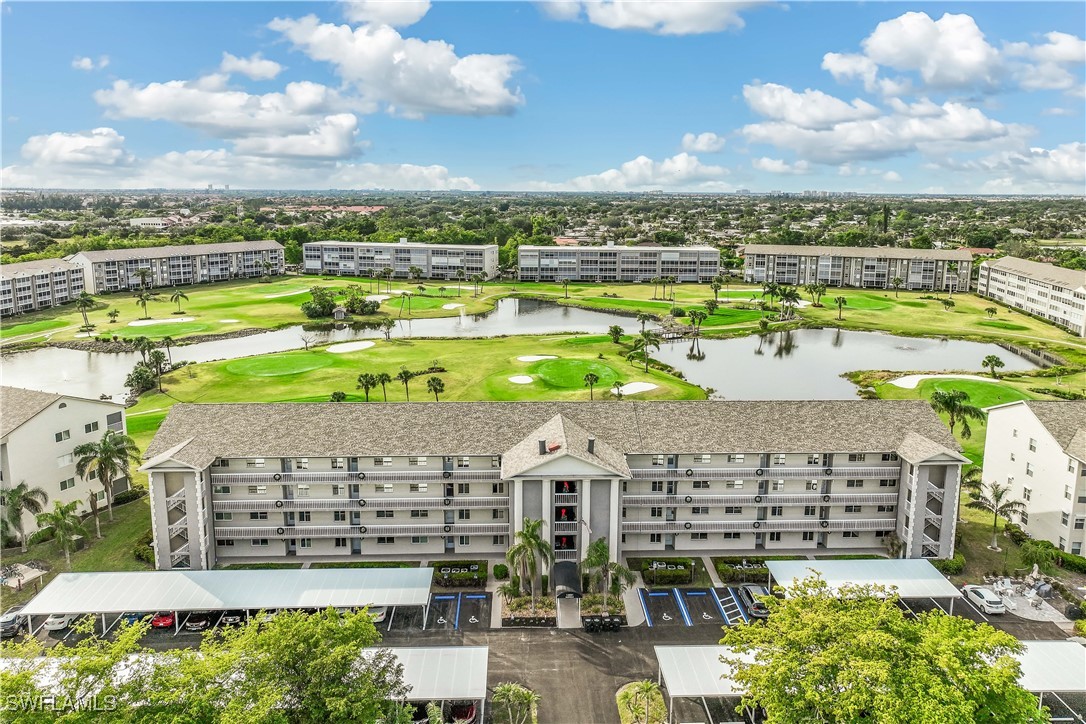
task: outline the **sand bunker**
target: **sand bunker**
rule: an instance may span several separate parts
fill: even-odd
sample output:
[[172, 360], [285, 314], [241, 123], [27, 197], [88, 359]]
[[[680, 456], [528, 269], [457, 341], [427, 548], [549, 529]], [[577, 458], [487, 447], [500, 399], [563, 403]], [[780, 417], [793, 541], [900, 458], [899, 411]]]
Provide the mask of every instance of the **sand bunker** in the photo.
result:
[[307, 293], [310, 291], [308, 289], [295, 290], [297, 291], [286, 292], [275, 294], [264, 295], [264, 298], [270, 299], [291, 296]]
[[370, 295], [365, 297], [366, 301], [370, 301], [383, 302], [391, 297], [387, 295], [383, 295], [377, 294], [379, 295]]
[[513, 376], [508, 378], [510, 382], [512, 382], [515, 384], [528, 384], [534, 381], [532, 377], [523, 375], [519, 375], [517, 376]]
[[448, 310], [452, 310], [464, 307], [464, 304], [456, 303], [443, 304], [441, 308]]
[[919, 383], [927, 379], [958, 379], [984, 381], [993, 381], [989, 378], [966, 374], [930, 374], [926, 375], [910, 375], [895, 379], [890, 381], [890, 384], [906, 389], [915, 389]]
[[237, 323], [241, 320], [235, 319], [220, 319], [222, 320], [218, 320], [220, 324], [221, 323], [226, 324]]
[[128, 326], [138, 327], [158, 324], [169, 323], [190, 322], [196, 319], [193, 317], [184, 316], [186, 317], [175, 317], [164, 319], [151, 319], [139, 320], [128, 323]]
[[624, 385], [620, 388], [623, 395], [627, 395], [650, 391], [657, 388], [659, 385], [643, 382], [635, 382]]
[[532, 362], [551, 359], [557, 359], [557, 356], [549, 355], [527, 355], [516, 358], [520, 361], [525, 362]]
[[371, 341], [360, 341], [356, 342], [352, 342], [336, 344], [328, 347], [327, 352], [338, 354], [339, 353], [345, 353], [367, 349], [374, 346], [376, 344]]

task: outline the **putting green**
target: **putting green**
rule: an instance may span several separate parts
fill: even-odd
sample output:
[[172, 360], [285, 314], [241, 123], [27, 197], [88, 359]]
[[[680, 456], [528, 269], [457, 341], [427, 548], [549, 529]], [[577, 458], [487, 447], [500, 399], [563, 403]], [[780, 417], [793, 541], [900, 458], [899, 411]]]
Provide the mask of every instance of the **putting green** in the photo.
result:
[[861, 310], [880, 310], [892, 308], [893, 304], [892, 300], [885, 300], [868, 296], [851, 296], [846, 292], [841, 296], [845, 296], [847, 300], [846, 309]]
[[333, 361], [328, 355], [322, 352], [294, 352], [289, 353], [252, 357], [239, 359], [229, 363], [225, 367], [226, 371], [232, 374], [243, 376], [270, 377], [290, 375], [311, 371], [332, 365]]
[[1022, 400], [1032, 399], [1032, 397], [1012, 387], [996, 382], [986, 382], [975, 380], [957, 380], [949, 378], [926, 380], [922, 385], [923, 396], [928, 399], [934, 390], [947, 391], [961, 390], [970, 395], [969, 404], [982, 408]]
[[548, 385], [561, 388], [581, 388], [585, 385], [584, 378], [587, 373], [595, 373], [599, 378], [599, 382], [595, 383], [597, 388], [607, 388], [615, 381], [620, 379], [620, 373], [610, 366], [602, 362], [594, 360], [565, 359], [546, 360], [533, 364], [528, 371], [537, 376]]
[[1008, 322], [998, 321], [983, 320], [975, 322], [979, 326], [991, 327], [1006, 330], [1018, 331], [1019, 330], [1028, 330], [1029, 327]]

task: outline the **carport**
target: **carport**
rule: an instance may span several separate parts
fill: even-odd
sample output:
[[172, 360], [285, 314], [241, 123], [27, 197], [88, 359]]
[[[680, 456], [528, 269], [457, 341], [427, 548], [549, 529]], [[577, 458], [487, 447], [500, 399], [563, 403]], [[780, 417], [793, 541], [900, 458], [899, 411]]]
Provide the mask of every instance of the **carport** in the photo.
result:
[[[1053, 697], [1067, 710], [1068, 716], [1053, 716], [1052, 721], [1085, 722], [1082, 705], [1086, 698], [1086, 647], [1073, 641], [1022, 641], [1025, 651], [1017, 656], [1021, 666], [1019, 682], [1022, 687], [1038, 696], [1039, 707], [1043, 706], [1046, 694]], [[1071, 705], [1062, 696], [1077, 696], [1077, 704]]]
[[860, 560], [794, 560], [766, 561], [770, 576], [770, 587], [774, 580], [787, 591], [792, 583], [816, 575], [822, 578], [833, 591], [847, 584], [858, 585], [878, 585], [893, 589], [900, 599], [930, 599], [938, 605], [938, 600], [946, 598], [949, 602], [949, 613], [953, 614], [955, 600], [962, 597], [962, 593], [926, 559], [864, 559]]
[[[752, 654], [738, 654], [728, 647], [707, 645], [703, 646], [654, 646], [659, 666], [658, 682], [666, 688], [668, 699], [668, 721], [672, 721], [675, 698], [693, 698], [701, 701], [709, 721], [714, 721], [706, 699], [738, 699], [744, 694], [729, 677], [730, 667], [721, 661], [721, 655], [746, 661], [754, 661]], [[749, 709], [746, 714], [750, 716]]]
[[[182, 624], [180, 613], [189, 616], [196, 611], [257, 610], [376, 606], [390, 607], [389, 624], [397, 606], [420, 606], [423, 611], [423, 629], [426, 625], [433, 568], [368, 568], [364, 569], [327, 569], [167, 571], [62, 573], [56, 576], [21, 612], [28, 617], [28, 628], [34, 634], [33, 617], [57, 614], [93, 614], [101, 616], [103, 636], [126, 612], [174, 612], [175, 636]], [[106, 626], [107, 616], [116, 616], [111, 625]]]
[[488, 660], [489, 650], [487, 646], [446, 646], [442, 647], [394, 647], [389, 649], [403, 666], [403, 681], [410, 688], [405, 700], [418, 703], [433, 702], [443, 705], [448, 701], [472, 700], [479, 702], [480, 709], [476, 721], [485, 721], [485, 705], [487, 693]]

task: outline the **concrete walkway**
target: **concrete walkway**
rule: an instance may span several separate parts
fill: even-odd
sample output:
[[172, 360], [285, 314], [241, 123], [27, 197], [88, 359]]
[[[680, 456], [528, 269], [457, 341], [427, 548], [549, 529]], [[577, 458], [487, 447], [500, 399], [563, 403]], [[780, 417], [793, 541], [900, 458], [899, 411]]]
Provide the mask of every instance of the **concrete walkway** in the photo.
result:
[[623, 601], [626, 609], [627, 625], [631, 627], [644, 625], [646, 621], [640, 598], [639, 589], [646, 588], [640, 571], [633, 571], [635, 581], [633, 585], [626, 589], [623, 593]]
[[577, 629], [581, 628], [580, 614], [580, 600], [575, 598], [564, 598], [558, 600], [557, 613], [557, 627], [560, 629]]
[[705, 568], [714, 587], [725, 587], [717, 572], [710, 556], [706, 555], [701, 557], [701, 560]]

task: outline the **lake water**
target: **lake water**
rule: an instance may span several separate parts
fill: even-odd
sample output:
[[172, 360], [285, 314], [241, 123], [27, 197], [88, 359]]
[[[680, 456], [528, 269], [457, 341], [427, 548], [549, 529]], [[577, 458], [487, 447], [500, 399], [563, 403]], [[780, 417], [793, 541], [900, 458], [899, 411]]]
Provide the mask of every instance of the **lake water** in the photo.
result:
[[[854, 399], [856, 388], [839, 374], [858, 369], [930, 370], [979, 369], [982, 357], [997, 353], [1006, 363], [1005, 371], [1033, 369], [1032, 363], [993, 344], [894, 337], [874, 333], [825, 330], [799, 330], [792, 332], [725, 340], [700, 340], [697, 347], [704, 359], [689, 358], [691, 343], [666, 344], [652, 356], [683, 371], [690, 382], [715, 389], [718, 395], [730, 399]], [[486, 314], [418, 320], [399, 320], [392, 337], [482, 337], [513, 334], [542, 335], [566, 332], [605, 333], [610, 326], [617, 325], [632, 333], [641, 327], [632, 317], [562, 306], [543, 300], [501, 299], [494, 310]], [[3, 384], [52, 391], [93, 398], [108, 393], [118, 400], [125, 398], [124, 380], [140, 357], [139, 353], [97, 353], [58, 348], [44, 348], [3, 357], [0, 372]], [[203, 362], [279, 352], [304, 348], [303, 334], [314, 344], [383, 338], [383, 331], [362, 325], [315, 329], [296, 326], [245, 337], [174, 347], [173, 359]]]

